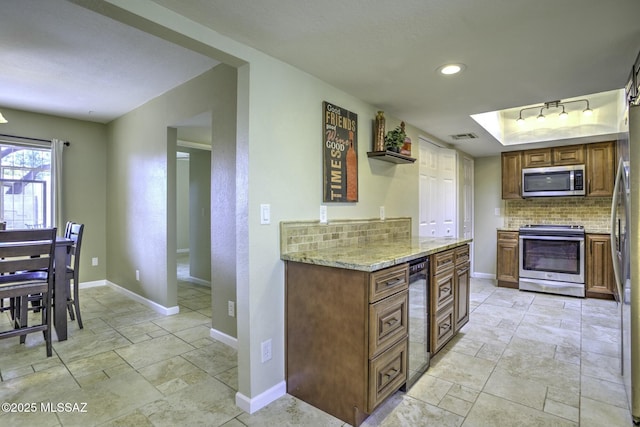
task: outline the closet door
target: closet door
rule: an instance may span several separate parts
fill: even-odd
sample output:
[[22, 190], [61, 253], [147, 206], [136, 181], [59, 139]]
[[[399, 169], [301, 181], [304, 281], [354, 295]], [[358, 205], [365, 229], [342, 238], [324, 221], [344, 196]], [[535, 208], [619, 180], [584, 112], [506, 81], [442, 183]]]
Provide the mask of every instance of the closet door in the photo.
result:
[[420, 237], [434, 237], [438, 236], [439, 219], [438, 184], [439, 175], [438, 172], [438, 147], [426, 141], [420, 139], [419, 144], [419, 233]]
[[457, 154], [455, 150], [439, 147], [420, 137], [419, 145], [419, 236], [424, 237], [434, 237], [457, 236], [457, 188], [456, 184], [457, 164]]

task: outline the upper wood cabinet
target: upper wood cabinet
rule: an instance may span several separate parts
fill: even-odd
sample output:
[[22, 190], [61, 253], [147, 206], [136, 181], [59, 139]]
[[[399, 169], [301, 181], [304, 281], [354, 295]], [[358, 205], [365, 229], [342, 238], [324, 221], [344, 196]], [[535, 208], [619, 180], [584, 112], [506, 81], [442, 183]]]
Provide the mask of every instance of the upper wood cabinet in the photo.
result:
[[612, 197], [615, 177], [615, 141], [604, 142], [519, 151], [502, 153], [501, 157], [502, 171], [502, 199], [521, 199], [522, 168], [575, 165], [580, 164], [585, 164], [586, 197]]
[[607, 142], [588, 144], [586, 150], [586, 195], [594, 197], [612, 196], [615, 178], [615, 143], [612, 141]]
[[502, 199], [521, 199], [522, 161], [522, 151], [517, 151], [515, 152], [506, 152], [501, 154], [502, 174]]
[[551, 148], [546, 148], [544, 149], [540, 149], [528, 150], [524, 151], [523, 156], [523, 168], [541, 167], [552, 166], [552, 152]]
[[570, 165], [585, 164], [585, 145], [572, 145], [574, 146], [557, 147], [553, 148], [552, 152], [553, 156], [553, 164], [558, 166], [563, 165]]
[[523, 151], [523, 167], [526, 168], [569, 165], [585, 164], [585, 146], [581, 144], [582, 145], [577, 145], [558, 147], [529, 150]]

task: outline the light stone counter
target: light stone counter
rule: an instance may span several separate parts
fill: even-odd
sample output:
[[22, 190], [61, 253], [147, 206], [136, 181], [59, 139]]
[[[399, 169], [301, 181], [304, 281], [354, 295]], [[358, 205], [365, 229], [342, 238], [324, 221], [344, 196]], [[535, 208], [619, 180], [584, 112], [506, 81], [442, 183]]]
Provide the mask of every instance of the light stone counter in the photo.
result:
[[337, 247], [281, 254], [282, 260], [371, 272], [426, 256], [469, 243], [473, 239], [440, 237], [442, 238], [412, 238], [378, 242], [374, 242], [366, 244]]

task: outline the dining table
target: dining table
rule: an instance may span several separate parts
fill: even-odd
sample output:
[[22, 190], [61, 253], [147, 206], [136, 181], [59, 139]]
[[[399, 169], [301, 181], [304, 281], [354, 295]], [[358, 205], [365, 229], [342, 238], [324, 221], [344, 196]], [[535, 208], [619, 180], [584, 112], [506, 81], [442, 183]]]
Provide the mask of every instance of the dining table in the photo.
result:
[[56, 244], [54, 256], [54, 280], [53, 313], [53, 322], [58, 341], [62, 341], [66, 340], [68, 335], [67, 320], [67, 300], [69, 296], [67, 295], [68, 289], [66, 285], [66, 274], [67, 258], [70, 253], [70, 249], [74, 242], [68, 238], [58, 236], [56, 239]]

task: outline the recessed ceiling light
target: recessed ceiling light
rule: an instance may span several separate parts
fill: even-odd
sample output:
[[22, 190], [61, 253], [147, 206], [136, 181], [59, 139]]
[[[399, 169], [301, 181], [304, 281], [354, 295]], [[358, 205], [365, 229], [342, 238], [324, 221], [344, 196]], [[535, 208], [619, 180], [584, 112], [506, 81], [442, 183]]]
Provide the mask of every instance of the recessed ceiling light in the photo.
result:
[[443, 65], [436, 70], [441, 74], [446, 75], [452, 75], [457, 74], [464, 70], [465, 69], [465, 65], [460, 63], [455, 63], [457, 64], [447, 64]]

